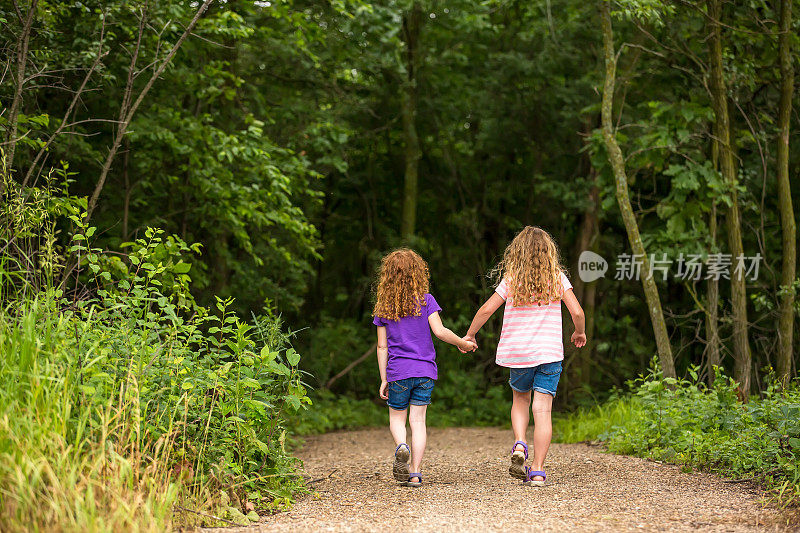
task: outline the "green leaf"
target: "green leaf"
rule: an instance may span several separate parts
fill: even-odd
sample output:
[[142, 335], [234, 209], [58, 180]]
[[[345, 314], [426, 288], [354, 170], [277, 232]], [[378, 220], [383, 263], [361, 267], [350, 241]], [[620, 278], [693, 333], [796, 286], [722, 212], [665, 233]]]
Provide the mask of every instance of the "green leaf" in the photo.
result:
[[301, 356], [293, 349], [289, 349], [286, 353], [286, 357], [288, 362], [289, 362], [290, 366], [295, 367], [297, 366], [300, 360]]
[[188, 273], [191, 267], [191, 264], [186, 263], [182, 262], [178, 262], [180, 263], [175, 264], [172, 269], [174, 273], [183, 274]]
[[260, 389], [261, 387], [260, 383], [254, 379], [252, 378], [246, 377], [240, 379], [240, 383], [244, 386], [248, 388], [256, 389]]
[[261, 349], [260, 355], [263, 358], [265, 363], [269, 363], [273, 361], [277, 358], [278, 353], [276, 352], [270, 351], [270, 347], [266, 346]]

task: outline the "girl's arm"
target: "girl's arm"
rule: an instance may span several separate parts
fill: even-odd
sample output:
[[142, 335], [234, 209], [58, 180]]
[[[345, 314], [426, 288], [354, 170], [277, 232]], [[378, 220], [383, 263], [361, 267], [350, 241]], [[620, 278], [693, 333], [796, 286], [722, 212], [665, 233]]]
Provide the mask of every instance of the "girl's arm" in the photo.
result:
[[385, 400], [388, 399], [387, 389], [388, 385], [386, 377], [386, 372], [388, 357], [388, 343], [387, 339], [386, 328], [378, 326], [377, 331], [378, 340], [377, 345], [377, 356], [379, 369], [381, 380], [381, 384], [379, 390], [379, 397]]
[[496, 291], [481, 307], [476, 313], [465, 338], [469, 340], [475, 341], [475, 336], [486, 322], [499, 307], [505, 303], [505, 301]]
[[575, 330], [571, 336], [571, 340], [575, 346], [579, 348], [585, 345], [587, 341], [585, 331], [585, 318], [584, 313], [572, 289], [569, 289], [565, 291], [562, 299], [566, 305], [571, 315]]
[[465, 352], [472, 351], [477, 347], [474, 342], [473, 342], [460, 338], [449, 329], [443, 326], [438, 311], [430, 314], [428, 318], [429, 324], [434, 335], [441, 340], [458, 347], [460, 351]]

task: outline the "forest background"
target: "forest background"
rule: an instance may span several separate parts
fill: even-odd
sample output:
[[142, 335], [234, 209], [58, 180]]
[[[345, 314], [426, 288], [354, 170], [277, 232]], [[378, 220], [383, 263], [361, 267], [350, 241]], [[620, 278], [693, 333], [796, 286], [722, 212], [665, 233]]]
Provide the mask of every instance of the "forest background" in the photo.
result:
[[[578, 351], [568, 345], [556, 409], [588, 422], [602, 419], [594, 405], [630, 401], [626, 391], [690, 389], [700, 395], [719, 392], [715, 415], [739, 401], [775, 401], [780, 406], [759, 435], [778, 448], [764, 461], [784, 461], [776, 480], [798, 484], [799, 404], [790, 382], [797, 370], [796, 202], [800, 152], [794, 71], [799, 53], [792, 1], [627, 1], [591, 4], [572, 0], [404, 1], [91, 1], [5, 0], [0, 3], [0, 103], [3, 162], [2, 288], [8, 392], [7, 415], [42, 403], [44, 367], [59, 376], [62, 396], [76, 411], [59, 414], [64, 443], [107, 434], [112, 419], [143, 419], [142, 404], [165, 416], [142, 439], [120, 425], [128, 454], [174, 447], [158, 468], [165, 488], [190, 471], [191, 491], [152, 501], [169, 518], [177, 500], [248, 511], [280, 508], [302, 486], [285, 445], [291, 435], [383, 423], [371, 325], [375, 270], [382, 253], [410, 245], [426, 259], [446, 326], [461, 333], [496, 284], [487, 276], [509, 241], [525, 224], [546, 228], [561, 246], [564, 265], [587, 315], [588, 346]], [[493, 360], [501, 319], [498, 313], [481, 333], [479, 350], [467, 356], [437, 344], [440, 373], [430, 421], [435, 425], [506, 424], [506, 376]], [[6, 487], [32, 467], [16, 451], [26, 430], [5, 421]], [[44, 492], [57, 501], [46, 477], [26, 496], [3, 502], [21, 522]], [[605, 276], [587, 283], [580, 278], [579, 256], [589, 250], [610, 263]], [[42, 438], [33, 448], [51, 459], [60, 453]], [[635, 454], [670, 448], [638, 443], [623, 450]], [[216, 422], [190, 435], [185, 428], [206, 417]], [[595, 438], [613, 425], [603, 420], [583, 438]], [[156, 474], [129, 471], [140, 483]], [[89, 461], [80, 475], [96, 475]], [[641, 277], [628, 267], [640, 260]]]

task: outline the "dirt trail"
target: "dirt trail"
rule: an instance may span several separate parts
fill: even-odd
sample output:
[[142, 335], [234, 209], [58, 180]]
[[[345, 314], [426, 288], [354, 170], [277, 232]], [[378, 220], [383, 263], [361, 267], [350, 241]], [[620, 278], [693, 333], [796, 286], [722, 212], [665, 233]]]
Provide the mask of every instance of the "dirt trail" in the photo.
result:
[[554, 444], [547, 458], [548, 486], [543, 488], [526, 487], [506, 474], [511, 431], [493, 428], [429, 429], [429, 445], [423, 464], [424, 488], [414, 489], [398, 486], [391, 477], [391, 458], [394, 447], [387, 428], [333, 433], [309, 438], [300, 453], [309, 476], [320, 478], [337, 469], [331, 477], [315, 484], [319, 492], [298, 502], [292, 511], [265, 518], [260, 525], [227, 531], [254, 533], [258, 531], [557, 531], [785, 531], [775, 511], [762, 506], [760, 493], [745, 483], [727, 483], [712, 475], [680, 472], [679, 468], [630, 457], [607, 454], [595, 446]]

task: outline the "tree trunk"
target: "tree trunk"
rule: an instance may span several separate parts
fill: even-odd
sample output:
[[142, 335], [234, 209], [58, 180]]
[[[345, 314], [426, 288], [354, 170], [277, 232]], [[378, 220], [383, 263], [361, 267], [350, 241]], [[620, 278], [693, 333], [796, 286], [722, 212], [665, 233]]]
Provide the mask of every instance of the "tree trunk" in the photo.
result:
[[7, 148], [6, 155], [6, 166], [10, 171], [13, 167], [18, 129], [18, 120], [23, 98], [23, 89], [26, 75], [30, 36], [37, 7], [38, 0], [31, 0], [30, 6], [24, 19], [20, 19], [22, 26], [16, 49], [16, 76], [14, 90], [14, 94], [7, 119], [8, 123], [6, 137]]
[[600, 0], [605, 64], [606, 68], [601, 110], [602, 130], [610, 164], [613, 170], [616, 186], [616, 196], [632, 250], [635, 256], [642, 258], [642, 283], [655, 337], [659, 359], [664, 376], [669, 377], [676, 377], [673, 357], [657, 287], [654, 278], [649, 275], [649, 261], [639, 231], [636, 219], [630, 202], [624, 158], [616, 138], [612, 120], [612, 112], [615, 81], [616, 62], [610, 13], [609, 0]]
[[[583, 156], [579, 172], [588, 174], [590, 180], [588, 196], [588, 205], [584, 212], [579, 238], [573, 254], [574, 258], [574, 273], [578, 274], [580, 254], [585, 251], [598, 252], [599, 222], [598, 218], [599, 192], [596, 182], [596, 171], [592, 166], [588, 151]], [[574, 293], [584, 309], [586, 321], [587, 346], [579, 350], [569, 343], [569, 337], [564, 337], [565, 345], [571, 353], [577, 360], [577, 373], [582, 383], [587, 381], [591, 371], [591, 365], [593, 354], [593, 333], [596, 287], [598, 280], [585, 284], [579, 275], [575, 275], [572, 281]], [[584, 133], [588, 138], [593, 128], [593, 122], [594, 114], [585, 121]]]
[[[180, 36], [157, 66], [153, 66], [153, 73], [139, 93], [135, 100], [133, 100], [132, 84], [133, 69], [135, 68], [140, 41], [137, 41], [136, 50], [132, 58], [129, 74], [129, 83], [124, 94], [120, 116], [120, 121], [117, 127], [113, 142], [104, 161], [102, 168], [93, 192], [88, 201], [86, 221], [90, 219], [96, 207], [107, 178], [128, 128], [137, 110], [157, 79], [161, 76], [185, 40], [192, 34], [199, 19], [214, 0], [204, 0], [195, 13], [193, 17]], [[139, 38], [141, 40], [144, 17], [144, 13], [140, 22]]]
[[779, 309], [779, 345], [777, 359], [777, 374], [786, 385], [792, 374], [793, 346], [794, 304], [795, 297], [793, 285], [796, 273], [796, 224], [794, 216], [789, 173], [789, 140], [794, 78], [791, 53], [791, 38], [792, 0], [780, 0], [780, 13], [779, 57], [781, 77], [781, 86], [778, 119], [779, 136], [777, 150], [777, 165], [778, 199], [782, 229], [782, 250], [781, 293]]
[[401, 107], [403, 131], [405, 168], [403, 201], [401, 225], [401, 236], [404, 241], [410, 240], [415, 232], [418, 189], [418, 170], [421, 153], [416, 125], [417, 103], [417, 75], [419, 63], [419, 37], [422, 20], [422, 12], [419, 4], [415, 2], [409, 12], [404, 15], [403, 22], [402, 34], [405, 45], [405, 65], [406, 75], [401, 87]]
[[123, 171], [124, 191], [123, 206], [122, 229], [122, 241], [125, 242], [129, 240], [129, 225], [130, 203], [132, 192], [132, 188], [129, 175], [130, 151], [130, 139], [126, 137], [125, 144], [125, 149], [123, 161]]
[[[726, 86], [723, 76], [721, 30], [719, 22], [721, 18], [720, 0], [707, 0], [710, 31], [709, 47], [710, 59], [710, 87], [715, 115], [714, 135], [719, 147], [720, 167], [723, 179], [727, 186], [731, 202], [727, 214], [727, 231], [729, 250], [734, 264], [743, 253], [740, 216], [737, 189], [737, 179], [733, 148], [731, 139]], [[751, 355], [748, 338], [746, 287], [743, 269], [738, 269], [731, 273], [730, 279], [731, 285], [733, 330], [734, 377], [739, 384], [740, 396], [745, 400], [750, 393]]]
[[[714, 366], [719, 366], [721, 362], [720, 351], [719, 322], [719, 281], [713, 277], [708, 280], [706, 311], [706, 356], [708, 371], [707, 380], [709, 385], [713, 384], [715, 376]], [[710, 215], [709, 224], [710, 235], [713, 243], [716, 243], [717, 231], [717, 225], [716, 204], [714, 204]]]

